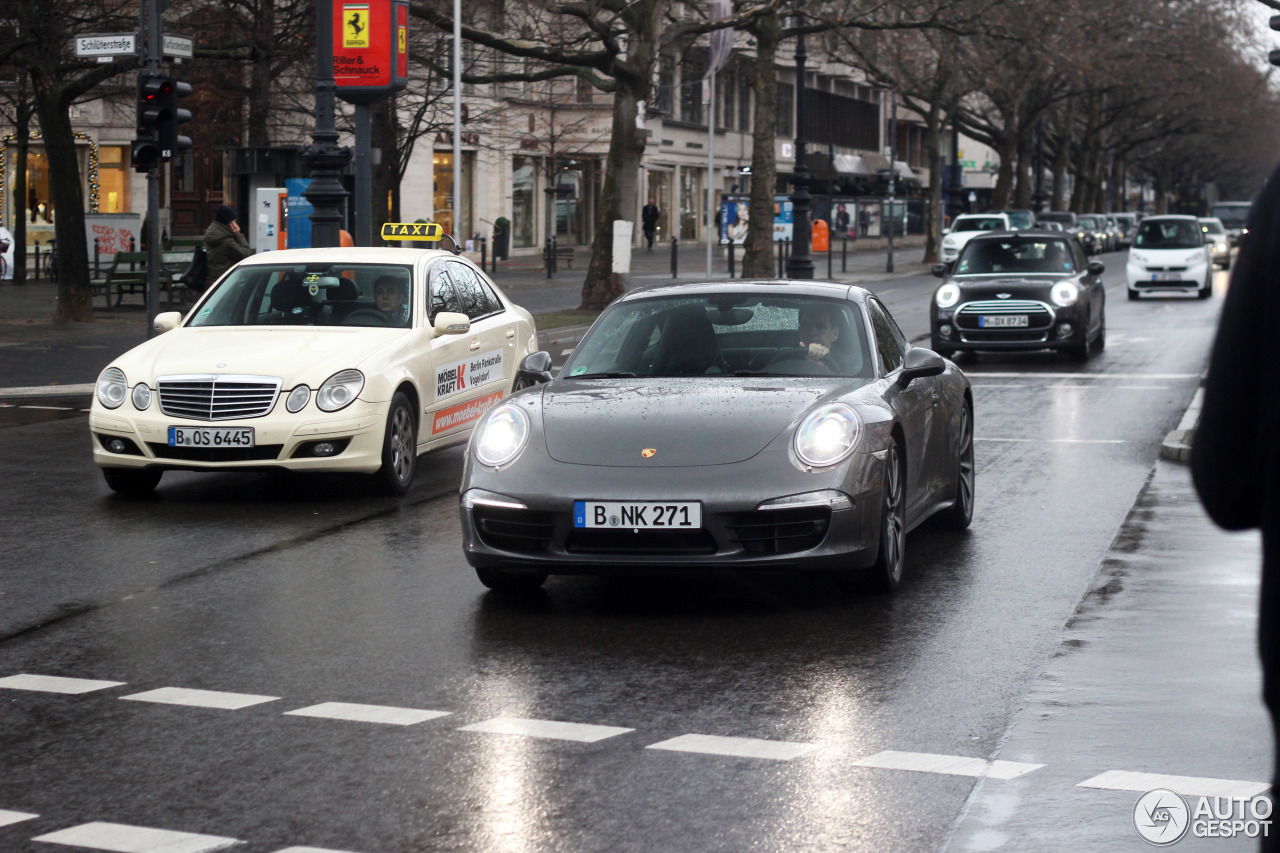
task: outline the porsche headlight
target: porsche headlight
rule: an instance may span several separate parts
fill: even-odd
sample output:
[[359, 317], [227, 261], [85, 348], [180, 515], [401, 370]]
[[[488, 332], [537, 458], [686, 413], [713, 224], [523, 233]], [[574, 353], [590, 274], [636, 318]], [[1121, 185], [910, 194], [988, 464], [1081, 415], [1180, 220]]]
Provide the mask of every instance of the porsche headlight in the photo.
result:
[[512, 461], [521, 451], [527, 442], [529, 434], [529, 417], [519, 408], [513, 405], [500, 405], [487, 414], [477, 431], [474, 442], [474, 452], [478, 461], [487, 466], [498, 467]]
[[127, 381], [122, 371], [115, 367], [104, 370], [97, 381], [96, 394], [98, 401], [105, 407], [109, 409], [115, 409], [122, 405], [128, 395]]
[[1056, 305], [1062, 307], [1067, 307], [1076, 303], [1079, 296], [1079, 287], [1074, 281], [1060, 281], [1052, 287], [1050, 295], [1051, 301]]
[[326, 412], [338, 411], [351, 403], [356, 399], [363, 387], [364, 377], [358, 370], [350, 369], [336, 373], [325, 381], [318, 391], [316, 401], [318, 408]]
[[140, 382], [134, 388], [132, 394], [132, 401], [135, 408], [140, 411], [144, 411], [151, 405], [152, 395], [150, 388], [144, 382]]
[[852, 453], [860, 438], [862, 427], [861, 420], [856, 411], [846, 404], [836, 403], [822, 406], [811, 413], [802, 421], [794, 436], [794, 449], [798, 458], [807, 465], [814, 467], [827, 467], [843, 460]]
[[935, 299], [936, 303], [939, 308], [951, 308], [959, 301], [961, 293], [959, 287], [953, 283], [946, 283], [939, 288], [935, 295]]

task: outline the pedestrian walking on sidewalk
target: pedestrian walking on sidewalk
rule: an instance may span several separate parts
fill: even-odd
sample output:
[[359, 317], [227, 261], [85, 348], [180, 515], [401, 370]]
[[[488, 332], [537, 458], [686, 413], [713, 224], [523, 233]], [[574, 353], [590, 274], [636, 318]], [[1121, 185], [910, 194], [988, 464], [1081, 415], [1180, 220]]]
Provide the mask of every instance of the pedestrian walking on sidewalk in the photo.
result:
[[[1261, 529], [1263, 549], [1258, 638], [1263, 674], [1262, 694], [1271, 719], [1274, 744], [1280, 744], [1280, 351], [1271, 341], [1280, 316], [1280, 171], [1278, 167], [1251, 209], [1224, 304], [1212, 354], [1200, 418], [1193, 441], [1192, 470], [1196, 488], [1211, 519], [1228, 530]], [[1280, 765], [1273, 748], [1272, 804], [1280, 793]], [[1272, 832], [1262, 838], [1262, 851], [1280, 851], [1280, 833]]]
[[214, 220], [208, 227], [203, 238], [207, 256], [207, 270], [204, 287], [206, 289], [239, 261], [253, 254], [253, 250], [248, 244], [239, 227], [234, 209], [226, 204], [216, 209]]
[[648, 202], [642, 209], [642, 231], [647, 243], [647, 250], [652, 251], [653, 244], [655, 239], [657, 224], [660, 217], [660, 211], [653, 198], [651, 197]]

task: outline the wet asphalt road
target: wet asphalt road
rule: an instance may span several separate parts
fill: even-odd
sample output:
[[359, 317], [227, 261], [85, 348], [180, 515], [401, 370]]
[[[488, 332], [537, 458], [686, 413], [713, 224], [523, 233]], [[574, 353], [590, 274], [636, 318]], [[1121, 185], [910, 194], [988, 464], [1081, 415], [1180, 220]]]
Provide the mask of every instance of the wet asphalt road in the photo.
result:
[[[6, 557], [0, 599], [0, 676], [33, 673], [125, 683], [79, 695], [0, 690], [0, 809], [40, 815], [0, 829], [0, 850], [55, 850], [31, 837], [92, 820], [237, 838], [255, 853], [302, 845], [338, 850], [930, 851], [945, 846], [976, 785], [973, 778], [859, 766], [855, 760], [887, 750], [982, 758], [997, 754], [1151, 475], [1161, 440], [1177, 423], [1199, 383], [1220, 301], [1126, 302], [1119, 254], [1108, 257], [1108, 347], [1086, 365], [1042, 355], [987, 357], [963, 364], [975, 388], [978, 483], [974, 525], [964, 535], [924, 526], [909, 537], [906, 581], [895, 598], [865, 597], [825, 579], [722, 575], [623, 581], [553, 577], [540, 597], [514, 602], [483, 591], [460, 554], [456, 499], [461, 451], [425, 457], [412, 493], [400, 500], [371, 496], [360, 478], [166, 474], [153, 501], [112, 496], [89, 459], [83, 400], [21, 401], [73, 410], [0, 408], [0, 505]], [[800, 757], [784, 760], [648, 748], [690, 734], [797, 744]], [[448, 712], [406, 727], [284, 714], [329, 701]], [[627, 728], [589, 743], [463, 729], [498, 717]], [[927, 331], [928, 276], [910, 276], [876, 286], [910, 338]], [[272, 697], [236, 711], [120, 699], [166, 686]], [[1063, 777], [1084, 778], [1081, 743], [1040, 739], [1034, 754]], [[1186, 744], [1157, 744], [1133, 759], [1152, 772], [1182, 772]], [[1144, 849], [1136, 835], [1118, 830], [1113, 849]]]

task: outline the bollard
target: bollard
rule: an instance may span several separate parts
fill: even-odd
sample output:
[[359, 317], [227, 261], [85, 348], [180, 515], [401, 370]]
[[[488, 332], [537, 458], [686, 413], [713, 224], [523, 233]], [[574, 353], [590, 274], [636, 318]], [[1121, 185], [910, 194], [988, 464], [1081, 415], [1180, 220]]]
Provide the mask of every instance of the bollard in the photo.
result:
[[94, 278], [100, 277], [100, 238], [95, 237], [93, 242], [94, 254]]
[[[131, 253], [136, 251], [136, 244], [134, 236], [130, 236], [129, 241], [129, 250]], [[135, 263], [131, 262], [130, 265], [130, 271], [134, 271], [136, 267]]]
[[678, 251], [677, 247], [678, 243], [677, 238], [673, 237], [671, 243], [671, 258], [670, 262], [672, 278], [677, 278], [678, 272]]
[[833, 250], [828, 242], [827, 257], [827, 277], [829, 281], [833, 278]]
[[486, 238], [482, 236], [479, 239], [481, 260], [480, 267], [483, 272], [487, 265]]
[[547, 279], [551, 279], [553, 274], [552, 266], [553, 258], [553, 245], [551, 237], [546, 239], [544, 251], [544, 256]]
[[494, 250], [491, 259], [491, 271], [490, 273], [491, 277], [496, 276], [498, 255], [498, 245], [497, 236], [495, 232], [493, 243]]
[[40, 245], [39, 241], [34, 241], [34, 279], [37, 280], [41, 277], [40, 265], [41, 267], [40, 254]]
[[847, 252], [848, 240], [846, 235], [842, 240], [842, 263], [841, 268], [843, 273], [847, 272]]
[[733, 240], [730, 240], [727, 245], [727, 261], [728, 277], [731, 279], [735, 278], [735, 244]]
[[558, 273], [558, 252], [557, 237], [553, 234], [551, 241], [551, 268], [553, 273]]

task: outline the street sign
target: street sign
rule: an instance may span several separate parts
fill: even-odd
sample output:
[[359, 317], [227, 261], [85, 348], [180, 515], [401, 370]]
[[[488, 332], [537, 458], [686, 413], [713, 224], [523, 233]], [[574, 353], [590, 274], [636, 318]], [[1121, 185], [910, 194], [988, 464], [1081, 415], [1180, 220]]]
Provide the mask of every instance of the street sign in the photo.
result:
[[188, 59], [193, 58], [194, 41], [192, 37], [164, 34], [162, 52], [165, 57], [184, 58]]
[[79, 36], [74, 39], [75, 47], [75, 55], [79, 57], [96, 57], [102, 62], [108, 61], [117, 56], [132, 56], [137, 54], [137, 38], [135, 34], [102, 34]]

